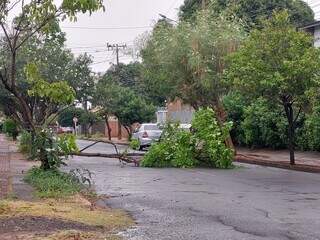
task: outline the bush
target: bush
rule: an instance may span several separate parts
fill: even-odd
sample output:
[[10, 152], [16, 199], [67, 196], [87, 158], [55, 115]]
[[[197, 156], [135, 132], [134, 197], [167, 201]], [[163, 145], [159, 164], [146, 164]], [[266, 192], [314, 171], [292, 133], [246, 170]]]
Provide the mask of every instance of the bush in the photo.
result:
[[194, 155], [194, 145], [192, 141], [191, 133], [178, 128], [178, 124], [167, 124], [163, 132], [160, 142], [152, 145], [142, 161], [141, 166], [146, 167], [170, 167], [189, 168], [193, 167], [197, 165]]
[[227, 120], [233, 122], [233, 125], [230, 134], [235, 144], [242, 145], [244, 144], [244, 135], [242, 127], [241, 129], [241, 124], [244, 119], [244, 113], [245, 107], [249, 105], [249, 101], [242, 95], [236, 92], [232, 92], [225, 96], [223, 100], [223, 104], [227, 113]]
[[282, 114], [282, 109], [275, 109], [275, 106], [270, 105], [266, 99], [260, 98], [244, 109], [244, 119], [241, 124], [241, 128], [243, 132], [244, 136], [244, 144], [251, 147], [270, 147], [274, 149], [284, 148], [286, 147], [287, 131], [287, 123], [285, 118]]
[[129, 147], [135, 150], [139, 150], [140, 145], [139, 140], [135, 139], [132, 139], [130, 142], [129, 146], [131, 146]]
[[39, 168], [32, 168], [25, 177], [25, 181], [34, 187], [37, 191], [37, 195], [42, 198], [56, 198], [67, 197], [79, 192], [83, 189], [83, 185], [75, 178], [69, 174], [60, 172], [57, 170], [44, 171], [43, 169]]
[[145, 156], [141, 164], [143, 167], [170, 167], [189, 168], [197, 166], [204, 166], [220, 168], [231, 168], [232, 166], [233, 151], [225, 146], [225, 141], [231, 128], [232, 124], [228, 123], [221, 127], [218, 124], [213, 110], [208, 108], [209, 109], [202, 109], [196, 112], [194, 119], [192, 122], [192, 132], [188, 132], [178, 128], [178, 125], [168, 124], [165, 128], [159, 143], [152, 145], [149, 151]]
[[6, 119], [3, 124], [3, 132], [5, 133], [10, 137], [12, 137], [15, 141], [19, 133], [18, 129], [18, 125], [17, 124], [14, 120], [10, 119]]
[[219, 126], [219, 125], [216, 119], [214, 111], [208, 108], [206, 109], [202, 109], [196, 112], [195, 116], [192, 122], [192, 129], [194, 132], [193, 138], [195, 139], [198, 159], [201, 164], [211, 167], [222, 168], [226, 169], [232, 167], [232, 161], [234, 154], [232, 149], [228, 148], [225, 144], [225, 140], [227, 139], [229, 132], [232, 127], [232, 122], [225, 123], [224, 126]]
[[52, 131], [48, 129], [44, 129], [36, 133], [35, 139], [33, 143], [33, 152], [32, 159], [36, 160], [41, 161], [41, 168], [44, 170], [58, 169], [61, 165], [65, 165], [64, 161], [68, 159], [68, 156], [74, 152], [78, 151], [78, 148], [76, 144], [76, 137], [71, 134], [66, 134], [55, 136]]
[[307, 115], [304, 124], [302, 128], [297, 131], [297, 142], [298, 148], [305, 150], [318, 151], [320, 151], [320, 106], [316, 106], [311, 114]]
[[28, 131], [24, 131], [20, 134], [19, 139], [19, 151], [23, 153], [29, 155], [27, 156], [31, 156], [32, 152], [32, 138], [31, 133], [27, 132]]

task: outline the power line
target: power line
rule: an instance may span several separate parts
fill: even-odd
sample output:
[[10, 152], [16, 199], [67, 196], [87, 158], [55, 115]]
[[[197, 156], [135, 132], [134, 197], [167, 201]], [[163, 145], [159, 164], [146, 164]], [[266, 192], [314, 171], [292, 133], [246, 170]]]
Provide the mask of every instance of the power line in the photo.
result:
[[105, 48], [105, 45], [102, 45], [98, 46], [82, 46], [72, 47], [68, 47], [66, 48], [73, 49], [80, 49], [95, 48], [103, 48], [101, 47]]
[[[88, 46], [77, 45], [75, 46], [67, 46], [68, 49], [86, 49], [90, 48], [88, 49], [93, 48], [106, 48], [106, 45], [102, 45]], [[122, 42], [119, 44], [123, 44], [130, 45], [132, 44], [136, 41], [134, 40], [129, 40], [131, 41]]]
[[75, 27], [69, 26], [62, 26], [62, 28], [70, 29], [74, 29], [89, 30], [126, 30], [137, 29], [141, 29], [154, 28], [151, 26], [143, 26], [123, 27], [92, 27], [78, 26], [80, 27], [74, 26]]
[[108, 51], [109, 50], [92, 50], [88, 49], [90, 50], [78, 51], [71, 51], [74, 53], [93, 53], [91, 54], [96, 53], [104, 53]]

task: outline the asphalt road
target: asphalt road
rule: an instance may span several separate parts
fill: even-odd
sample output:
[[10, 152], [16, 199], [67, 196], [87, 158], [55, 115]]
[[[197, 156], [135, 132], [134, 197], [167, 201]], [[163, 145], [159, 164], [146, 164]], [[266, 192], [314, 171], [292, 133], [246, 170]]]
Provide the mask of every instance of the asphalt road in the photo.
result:
[[[130, 212], [137, 222], [137, 227], [122, 234], [128, 239], [135, 240], [162, 240], [167, 239], [182, 240], [258, 240], [262, 239], [287, 240], [299, 239], [304, 240], [320, 239], [320, 174], [313, 174], [249, 165], [244, 165], [232, 170], [193, 169], [189, 170], [179, 169], [149, 169], [130, 166], [120, 167], [118, 160], [95, 158], [84, 158], [76, 157], [69, 162], [71, 168], [80, 167], [89, 169], [95, 173], [94, 178], [98, 193], [113, 196], [105, 202], [111, 207], [122, 208]], [[89, 151], [109, 152], [111, 148], [102, 143]], [[84, 145], [83, 140], [79, 145]]]

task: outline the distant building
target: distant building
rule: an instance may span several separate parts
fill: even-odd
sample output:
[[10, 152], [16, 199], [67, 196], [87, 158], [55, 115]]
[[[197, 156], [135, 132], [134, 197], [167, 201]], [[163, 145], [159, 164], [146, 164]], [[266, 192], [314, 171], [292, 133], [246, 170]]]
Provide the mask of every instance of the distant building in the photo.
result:
[[156, 113], [157, 123], [163, 125], [167, 122], [167, 118], [168, 112], [166, 107], [161, 107], [160, 109], [159, 107]]
[[300, 28], [303, 30], [310, 33], [314, 36], [314, 46], [316, 47], [320, 47], [320, 21], [316, 21], [316, 22], [311, 23]]
[[190, 105], [186, 104], [183, 103], [181, 99], [177, 99], [168, 103], [167, 103], [165, 108], [159, 108], [156, 114], [157, 116], [157, 123], [162, 124], [166, 123], [167, 122], [178, 122], [182, 124], [190, 124], [192, 120], [195, 111], [194, 110]]

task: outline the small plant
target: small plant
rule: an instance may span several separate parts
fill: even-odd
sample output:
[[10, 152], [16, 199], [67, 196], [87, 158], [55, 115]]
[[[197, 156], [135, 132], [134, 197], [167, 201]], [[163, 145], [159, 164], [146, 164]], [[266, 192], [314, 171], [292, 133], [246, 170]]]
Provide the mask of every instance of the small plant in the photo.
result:
[[48, 170], [46, 171], [40, 168], [32, 168], [25, 177], [25, 181], [34, 187], [37, 191], [37, 195], [42, 198], [60, 198], [67, 197], [79, 192], [83, 189], [83, 185], [72, 175], [55, 170]]
[[140, 146], [139, 140], [135, 139], [131, 139], [130, 144], [129, 146], [131, 146], [129, 147], [135, 150], [139, 150]]
[[3, 132], [7, 134], [8, 136], [13, 138], [13, 140], [16, 140], [19, 133], [18, 126], [16, 122], [14, 120], [10, 119], [6, 119], [3, 124]]
[[90, 187], [92, 184], [92, 172], [87, 169], [81, 169], [78, 168], [70, 170], [69, 174], [79, 183], [84, 185], [88, 185]]
[[41, 168], [44, 170], [50, 170], [59, 168], [61, 165], [65, 165], [65, 161], [67, 160], [69, 155], [78, 150], [76, 143], [76, 139], [74, 135], [68, 134], [57, 136], [49, 129], [45, 129], [40, 131], [36, 134], [35, 139], [33, 143], [33, 154], [32, 159], [36, 160], [41, 161]]

